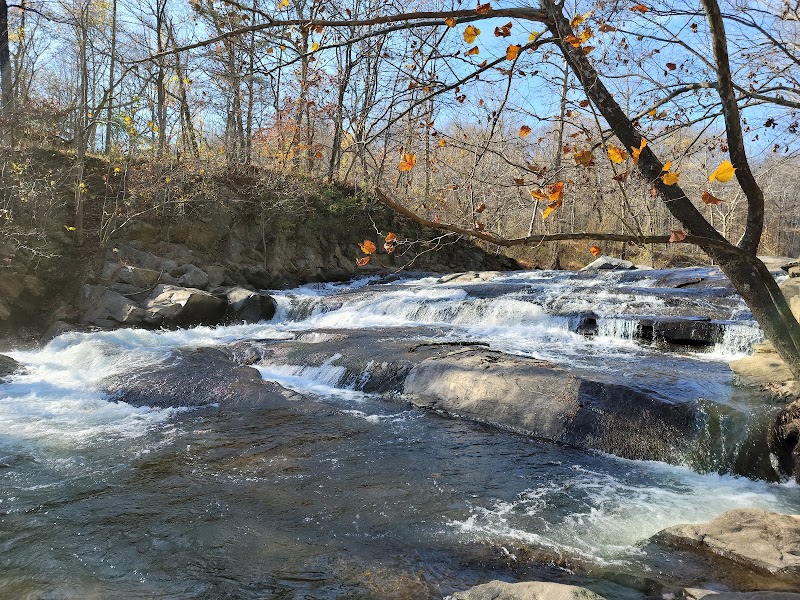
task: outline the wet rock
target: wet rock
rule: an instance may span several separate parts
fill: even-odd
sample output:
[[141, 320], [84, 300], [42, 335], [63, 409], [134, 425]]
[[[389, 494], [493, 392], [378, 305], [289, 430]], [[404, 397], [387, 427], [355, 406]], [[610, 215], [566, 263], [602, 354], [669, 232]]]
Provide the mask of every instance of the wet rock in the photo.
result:
[[638, 268], [630, 261], [607, 256], [601, 256], [591, 263], [579, 270], [582, 271], [614, 270], [633, 270]]
[[680, 597], [683, 600], [698, 600], [702, 599], [713, 600], [800, 600], [800, 593], [768, 591], [742, 592], [718, 592], [710, 590], [691, 588], [685, 588]]
[[7, 356], [0, 354], [0, 382], [2, 382], [5, 377], [14, 373], [20, 366], [18, 362], [11, 358]]
[[198, 267], [192, 264], [185, 264], [178, 268], [181, 274], [178, 278], [178, 285], [189, 288], [205, 289], [209, 284], [209, 277], [207, 273]]
[[483, 271], [481, 272], [470, 271], [462, 273], [456, 273], [450, 274], [440, 277], [437, 281], [437, 283], [477, 283], [491, 281], [503, 273], [499, 271]]
[[412, 369], [405, 381], [403, 392], [418, 406], [452, 415], [497, 425], [537, 437], [574, 446], [599, 450], [627, 458], [673, 462], [689, 448], [691, 435], [695, 427], [695, 410], [689, 405], [667, 403], [626, 386], [585, 379], [545, 361], [508, 355], [481, 349], [468, 349], [425, 359]]
[[796, 400], [781, 410], [776, 417], [769, 438], [769, 447], [777, 461], [780, 472], [793, 478], [796, 482], [800, 483], [800, 400]]
[[796, 259], [798, 260], [794, 260], [784, 263], [779, 268], [788, 273], [789, 273], [790, 277], [797, 275], [792, 275], [792, 271], [795, 270], [796, 273], [800, 266], [800, 259]]
[[41, 336], [40, 341], [42, 343], [47, 343], [57, 337], [66, 333], [76, 330], [75, 326], [64, 321], [58, 320], [50, 325]]
[[103, 327], [117, 327], [121, 325], [137, 325], [148, 321], [148, 313], [129, 299], [119, 293], [98, 285], [87, 285], [82, 286], [79, 304], [80, 316], [80, 321], [85, 324]]
[[661, 531], [653, 539], [656, 543], [715, 555], [747, 568], [766, 572], [782, 580], [796, 582], [800, 587], [800, 515], [773, 513], [760, 509], [736, 509], [727, 511], [707, 523], [674, 526]]
[[488, 583], [476, 586], [466, 591], [456, 593], [448, 597], [448, 600], [604, 600], [604, 597], [584, 588], [568, 585], [546, 582], [532, 582], [510, 583], [499, 581], [492, 581]]
[[163, 364], [150, 367], [107, 380], [104, 386], [114, 400], [126, 402], [135, 406], [172, 407], [206, 406], [212, 404], [249, 403], [259, 403], [277, 393], [273, 387], [265, 384], [257, 370], [232, 363], [226, 354], [214, 348], [201, 348], [180, 351]]
[[685, 345], [697, 345], [712, 346], [723, 338], [724, 328], [720, 323], [714, 322], [707, 318], [699, 317], [693, 318], [659, 319], [651, 322], [653, 340]]
[[149, 299], [145, 302], [144, 307], [148, 314], [148, 321], [165, 326], [187, 327], [201, 325], [216, 325], [224, 319], [228, 306], [227, 302], [207, 292], [192, 288], [185, 288], [161, 284], [156, 287]]
[[226, 322], [245, 322], [252, 323], [264, 320], [269, 320], [274, 316], [277, 306], [274, 299], [270, 296], [239, 287], [235, 287], [227, 291], [226, 296], [229, 306]]

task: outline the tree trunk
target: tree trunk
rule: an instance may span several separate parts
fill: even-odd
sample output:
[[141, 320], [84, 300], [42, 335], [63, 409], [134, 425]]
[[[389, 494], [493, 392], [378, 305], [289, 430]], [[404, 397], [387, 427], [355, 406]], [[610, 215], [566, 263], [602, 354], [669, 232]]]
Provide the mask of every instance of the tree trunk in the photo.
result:
[[0, 0], [0, 105], [0, 115], [3, 121], [2, 126], [4, 133], [3, 138], [9, 145], [14, 146], [13, 123], [12, 113], [14, 106], [12, 72], [10, 52], [8, 21], [8, 5], [6, 0]]
[[105, 130], [105, 145], [104, 149], [106, 154], [110, 154], [112, 147], [113, 121], [113, 112], [115, 79], [116, 55], [117, 29], [117, 0], [112, 0], [111, 46], [110, 50], [109, 83], [108, 102], [106, 110], [107, 114]]

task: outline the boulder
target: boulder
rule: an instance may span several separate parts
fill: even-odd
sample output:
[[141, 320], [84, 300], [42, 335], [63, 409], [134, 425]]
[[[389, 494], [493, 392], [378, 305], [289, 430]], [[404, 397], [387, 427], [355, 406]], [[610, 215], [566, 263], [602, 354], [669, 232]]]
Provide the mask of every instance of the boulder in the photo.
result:
[[18, 362], [11, 358], [7, 356], [0, 354], [0, 382], [2, 382], [5, 377], [14, 373], [20, 366]]
[[774, 513], [761, 509], [733, 509], [725, 512], [709, 522], [700, 524], [679, 525], [662, 530], [653, 538], [656, 543], [718, 556], [756, 571], [763, 571], [785, 580], [796, 581], [800, 587], [800, 515]]
[[185, 288], [168, 285], [159, 284], [144, 305], [150, 322], [161, 325], [181, 327], [187, 327], [199, 325], [216, 325], [223, 321], [228, 307], [227, 302], [207, 292], [193, 288]]
[[780, 411], [775, 419], [773, 427], [770, 432], [768, 441], [770, 450], [776, 459], [781, 473], [793, 477], [796, 482], [800, 483], [800, 400], [795, 400]]
[[600, 256], [596, 260], [579, 270], [582, 271], [615, 270], [632, 270], [638, 268], [630, 261], [607, 256]]
[[252, 323], [264, 320], [269, 320], [274, 316], [277, 306], [275, 301], [272, 297], [265, 294], [261, 294], [241, 287], [236, 287], [226, 291], [226, 296], [229, 306], [226, 322], [247, 322]]
[[428, 358], [413, 367], [405, 380], [403, 392], [415, 405], [451, 415], [496, 425], [540, 438], [579, 447], [599, 450], [627, 458], [674, 462], [689, 449], [696, 422], [695, 410], [691, 405], [668, 403], [623, 385], [585, 379], [546, 361], [508, 355], [483, 349], [467, 349]]
[[800, 593], [769, 591], [739, 592], [719, 592], [703, 589], [689, 588], [685, 588], [680, 597], [683, 600], [698, 600], [702, 599], [713, 600], [800, 600]]
[[605, 598], [585, 588], [549, 582], [532, 582], [510, 583], [499, 581], [491, 581], [491, 582], [473, 587], [463, 592], [459, 592], [449, 596], [447, 600], [605, 600]]
[[120, 325], [137, 325], [148, 321], [148, 314], [136, 304], [124, 296], [99, 285], [84, 285], [81, 289], [79, 305], [80, 315], [80, 322], [87, 324], [102, 327], [116, 327]]
[[178, 285], [189, 288], [205, 289], [209, 284], [209, 277], [207, 273], [198, 267], [192, 264], [184, 264], [179, 268]]

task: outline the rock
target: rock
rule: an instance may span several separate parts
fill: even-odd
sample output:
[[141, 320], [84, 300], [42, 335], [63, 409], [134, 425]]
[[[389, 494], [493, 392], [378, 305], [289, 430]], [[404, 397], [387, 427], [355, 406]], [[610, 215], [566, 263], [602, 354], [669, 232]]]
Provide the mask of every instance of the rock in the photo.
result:
[[205, 289], [209, 284], [209, 279], [208, 274], [199, 268], [192, 264], [185, 264], [179, 267], [181, 273], [178, 278], [178, 284], [184, 287], [201, 289]]
[[769, 512], [761, 509], [737, 509], [726, 511], [708, 523], [673, 526], [661, 531], [653, 538], [656, 543], [713, 554], [754, 570], [767, 572], [782, 579], [794, 581], [800, 586], [800, 515], [792, 515]]
[[226, 296], [229, 306], [228, 315], [225, 322], [247, 322], [252, 323], [264, 320], [269, 320], [274, 316], [277, 306], [275, 300], [270, 296], [239, 287], [235, 287], [226, 292]]
[[65, 333], [76, 330], [75, 326], [63, 321], [57, 320], [50, 325], [41, 336], [40, 342], [44, 344]]
[[582, 271], [615, 270], [633, 270], [637, 267], [630, 261], [607, 256], [601, 256], [591, 263], [579, 270]]
[[149, 252], [137, 249], [131, 245], [121, 245], [115, 250], [110, 250], [107, 254], [107, 259], [112, 262], [127, 266], [132, 266], [155, 271], [170, 273], [177, 268], [177, 264], [173, 261], [155, 255]]
[[103, 385], [115, 401], [122, 401], [135, 406], [172, 407], [205, 406], [212, 404], [247, 403], [261, 403], [266, 397], [275, 392], [272, 386], [266, 385], [256, 369], [232, 363], [226, 354], [214, 348], [201, 348], [179, 351], [164, 363], [108, 379]]
[[605, 598], [585, 588], [555, 583], [543, 582], [532, 582], [510, 583], [499, 581], [492, 581], [488, 583], [476, 586], [466, 591], [456, 593], [448, 597], [449, 600], [605, 600]]
[[800, 400], [795, 400], [779, 412], [775, 419], [774, 424], [769, 436], [769, 446], [778, 463], [778, 467], [782, 473], [794, 478], [796, 482], [800, 483]]
[[118, 293], [98, 285], [84, 285], [81, 289], [79, 305], [80, 315], [80, 322], [101, 327], [116, 327], [122, 324], [129, 325], [135, 325], [144, 323], [148, 316], [146, 312], [132, 301]]
[[793, 260], [780, 265], [780, 269], [790, 274], [791, 269], [795, 268], [800, 267], [800, 259], [796, 259], [798, 260]]
[[209, 293], [198, 289], [159, 284], [144, 305], [149, 321], [157, 324], [170, 326], [185, 327], [200, 325], [217, 325], [224, 319], [228, 304], [225, 300], [220, 299]]
[[4, 378], [14, 373], [20, 366], [18, 362], [11, 358], [7, 356], [0, 354], [0, 382], [2, 382]]
[[667, 403], [625, 386], [584, 379], [548, 362], [480, 349], [468, 349], [426, 359], [411, 369], [404, 383], [403, 392], [418, 406], [469, 419], [497, 425], [541, 438], [578, 447], [595, 449], [631, 459], [674, 461], [688, 449], [696, 418], [694, 408], [688, 405]]
[[205, 268], [205, 270], [208, 275], [208, 284], [210, 288], [215, 288], [224, 285], [226, 280], [225, 268], [218, 265], [210, 265]]
[[477, 283], [491, 281], [501, 275], [502, 275], [502, 272], [496, 271], [485, 271], [481, 272], [469, 271], [462, 273], [454, 273], [443, 276], [437, 280], [437, 283]]
[[685, 588], [680, 597], [684, 600], [699, 600], [705, 598], [708, 600], [800, 600], [800, 594], [791, 592], [762, 591], [748, 592], [718, 592], [710, 590], [691, 588]]
[[800, 277], [800, 266], [794, 266], [789, 269], [788, 270], [789, 277], [792, 278]]

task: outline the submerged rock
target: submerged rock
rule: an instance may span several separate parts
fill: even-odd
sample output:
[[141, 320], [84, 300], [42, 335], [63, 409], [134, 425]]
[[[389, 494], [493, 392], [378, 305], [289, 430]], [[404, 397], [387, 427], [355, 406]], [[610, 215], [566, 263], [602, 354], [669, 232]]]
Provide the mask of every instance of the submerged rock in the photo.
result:
[[794, 582], [800, 587], [800, 515], [792, 515], [769, 512], [761, 509], [737, 509], [726, 511], [708, 523], [674, 526], [661, 531], [653, 539], [656, 543], [714, 555], [753, 570], [766, 572], [779, 579]]
[[605, 598], [585, 588], [549, 582], [531, 582], [509, 583], [501, 581], [491, 581], [491, 582], [473, 587], [466, 591], [456, 593], [448, 597], [448, 600], [605, 600]]

